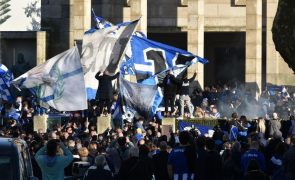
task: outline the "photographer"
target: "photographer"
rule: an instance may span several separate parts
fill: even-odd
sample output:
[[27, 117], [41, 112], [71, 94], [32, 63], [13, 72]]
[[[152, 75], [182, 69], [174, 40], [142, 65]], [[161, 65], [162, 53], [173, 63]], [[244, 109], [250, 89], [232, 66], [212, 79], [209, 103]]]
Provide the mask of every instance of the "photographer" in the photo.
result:
[[35, 158], [42, 172], [42, 179], [45, 180], [53, 179], [58, 180], [63, 180], [64, 178], [64, 168], [68, 166], [72, 161], [73, 160], [73, 156], [71, 152], [64, 146], [64, 144], [59, 141], [55, 139], [53, 139], [48, 141], [48, 143], [44, 146], [36, 153]]

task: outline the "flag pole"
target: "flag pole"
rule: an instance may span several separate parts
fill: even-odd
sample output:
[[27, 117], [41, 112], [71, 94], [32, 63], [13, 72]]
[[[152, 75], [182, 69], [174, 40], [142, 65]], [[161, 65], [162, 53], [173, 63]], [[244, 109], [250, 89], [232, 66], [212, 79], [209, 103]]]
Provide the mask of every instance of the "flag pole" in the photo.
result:
[[96, 21], [96, 15], [93, 8], [92, 7], [92, 12], [94, 20]]

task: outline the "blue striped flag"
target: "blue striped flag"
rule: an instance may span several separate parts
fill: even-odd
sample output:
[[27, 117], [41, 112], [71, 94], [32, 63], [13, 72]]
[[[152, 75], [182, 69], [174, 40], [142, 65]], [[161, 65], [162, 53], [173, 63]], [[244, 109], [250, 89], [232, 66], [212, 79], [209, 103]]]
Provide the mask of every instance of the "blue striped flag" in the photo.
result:
[[82, 67], [77, 46], [70, 49], [57, 55], [46, 61], [46, 62], [35, 67], [19, 77], [15, 79], [12, 83], [16, 86], [22, 88], [27, 88], [31, 90], [38, 98], [41, 102], [54, 108], [60, 111], [71, 111], [82, 110], [87, 109], [87, 103], [85, 86]]
[[11, 82], [13, 79], [13, 75], [8, 69], [5, 65], [1, 64], [0, 65], [0, 98], [1, 98], [6, 101], [13, 101], [13, 97], [10, 91], [10, 86]]

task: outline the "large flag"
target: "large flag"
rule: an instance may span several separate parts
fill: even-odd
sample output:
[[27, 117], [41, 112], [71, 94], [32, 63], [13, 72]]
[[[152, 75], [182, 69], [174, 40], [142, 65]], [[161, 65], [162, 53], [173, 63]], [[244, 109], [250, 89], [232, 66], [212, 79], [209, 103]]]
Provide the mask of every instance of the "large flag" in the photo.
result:
[[151, 116], [152, 107], [157, 93], [157, 89], [158, 89], [157, 85], [150, 85], [135, 83], [130, 82], [120, 77], [120, 100], [121, 106], [123, 110], [123, 119], [131, 119], [135, 116], [141, 116], [147, 119], [153, 118]]
[[[141, 81], [151, 76], [157, 75], [170, 69], [180, 68], [187, 67], [195, 63], [199, 62], [205, 65], [208, 61], [205, 59], [183, 50], [164, 44], [154, 41], [148, 39], [143, 37], [136, 36], [132, 36], [131, 43], [131, 48], [132, 54], [129, 60], [122, 64], [121, 68], [127, 72], [134, 72], [138, 81]], [[129, 69], [133, 69], [130, 71]]]
[[10, 84], [13, 79], [13, 75], [8, 69], [5, 65], [1, 64], [0, 65], [0, 98], [1, 98], [6, 101], [12, 101], [13, 99], [13, 98], [10, 91]]
[[[136, 75], [137, 82], [145, 84], [152, 85], [161, 84], [164, 78], [170, 69], [174, 70], [174, 75], [179, 78], [184, 74], [186, 69], [191, 65], [198, 62], [207, 63], [208, 61], [204, 59], [186, 51], [170, 46], [154, 41], [148, 39], [137, 35], [133, 35], [131, 41], [131, 51], [126, 55], [128, 56], [125, 61], [121, 65], [120, 70], [122, 74], [129, 74]], [[151, 114], [155, 114], [157, 109], [161, 102], [163, 98], [160, 88], [158, 88], [157, 94], [155, 99], [153, 103]]]
[[82, 53], [82, 58], [81, 58], [84, 74], [87, 92], [87, 99], [94, 99], [95, 97], [96, 91], [98, 84], [97, 80], [95, 78], [95, 74], [98, 72], [103, 72], [108, 71], [109, 74], [112, 74], [116, 72], [119, 63], [123, 56], [124, 56], [126, 47], [134, 31], [139, 20], [135, 20], [135, 21], [123, 23], [94, 31], [88, 32], [85, 33], [83, 38]]
[[87, 101], [86, 97], [85, 84], [83, 74], [82, 66], [80, 60], [80, 56], [77, 47], [74, 47], [52, 58], [30, 70], [13, 81], [12, 83], [18, 87], [23, 88], [28, 88], [39, 98], [41, 102], [45, 103], [54, 108], [60, 111], [71, 111], [82, 110], [87, 109]]

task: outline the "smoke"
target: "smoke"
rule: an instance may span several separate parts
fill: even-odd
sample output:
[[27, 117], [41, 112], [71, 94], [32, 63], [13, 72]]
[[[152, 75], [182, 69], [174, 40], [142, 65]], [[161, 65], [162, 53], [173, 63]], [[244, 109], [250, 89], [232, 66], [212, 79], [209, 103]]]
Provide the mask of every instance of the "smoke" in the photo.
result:
[[[223, 117], [230, 118], [232, 113], [236, 112], [240, 116], [244, 115], [245, 116], [249, 119], [256, 119], [259, 117], [265, 117], [265, 116], [267, 112], [260, 103], [261, 101], [258, 102], [255, 98], [255, 95], [253, 95], [251, 89], [247, 89], [244, 84], [239, 84], [235, 83], [235, 85], [227, 90], [225, 88], [225, 96], [223, 100], [219, 100], [217, 105]], [[265, 100], [260, 99], [263, 101]]]

